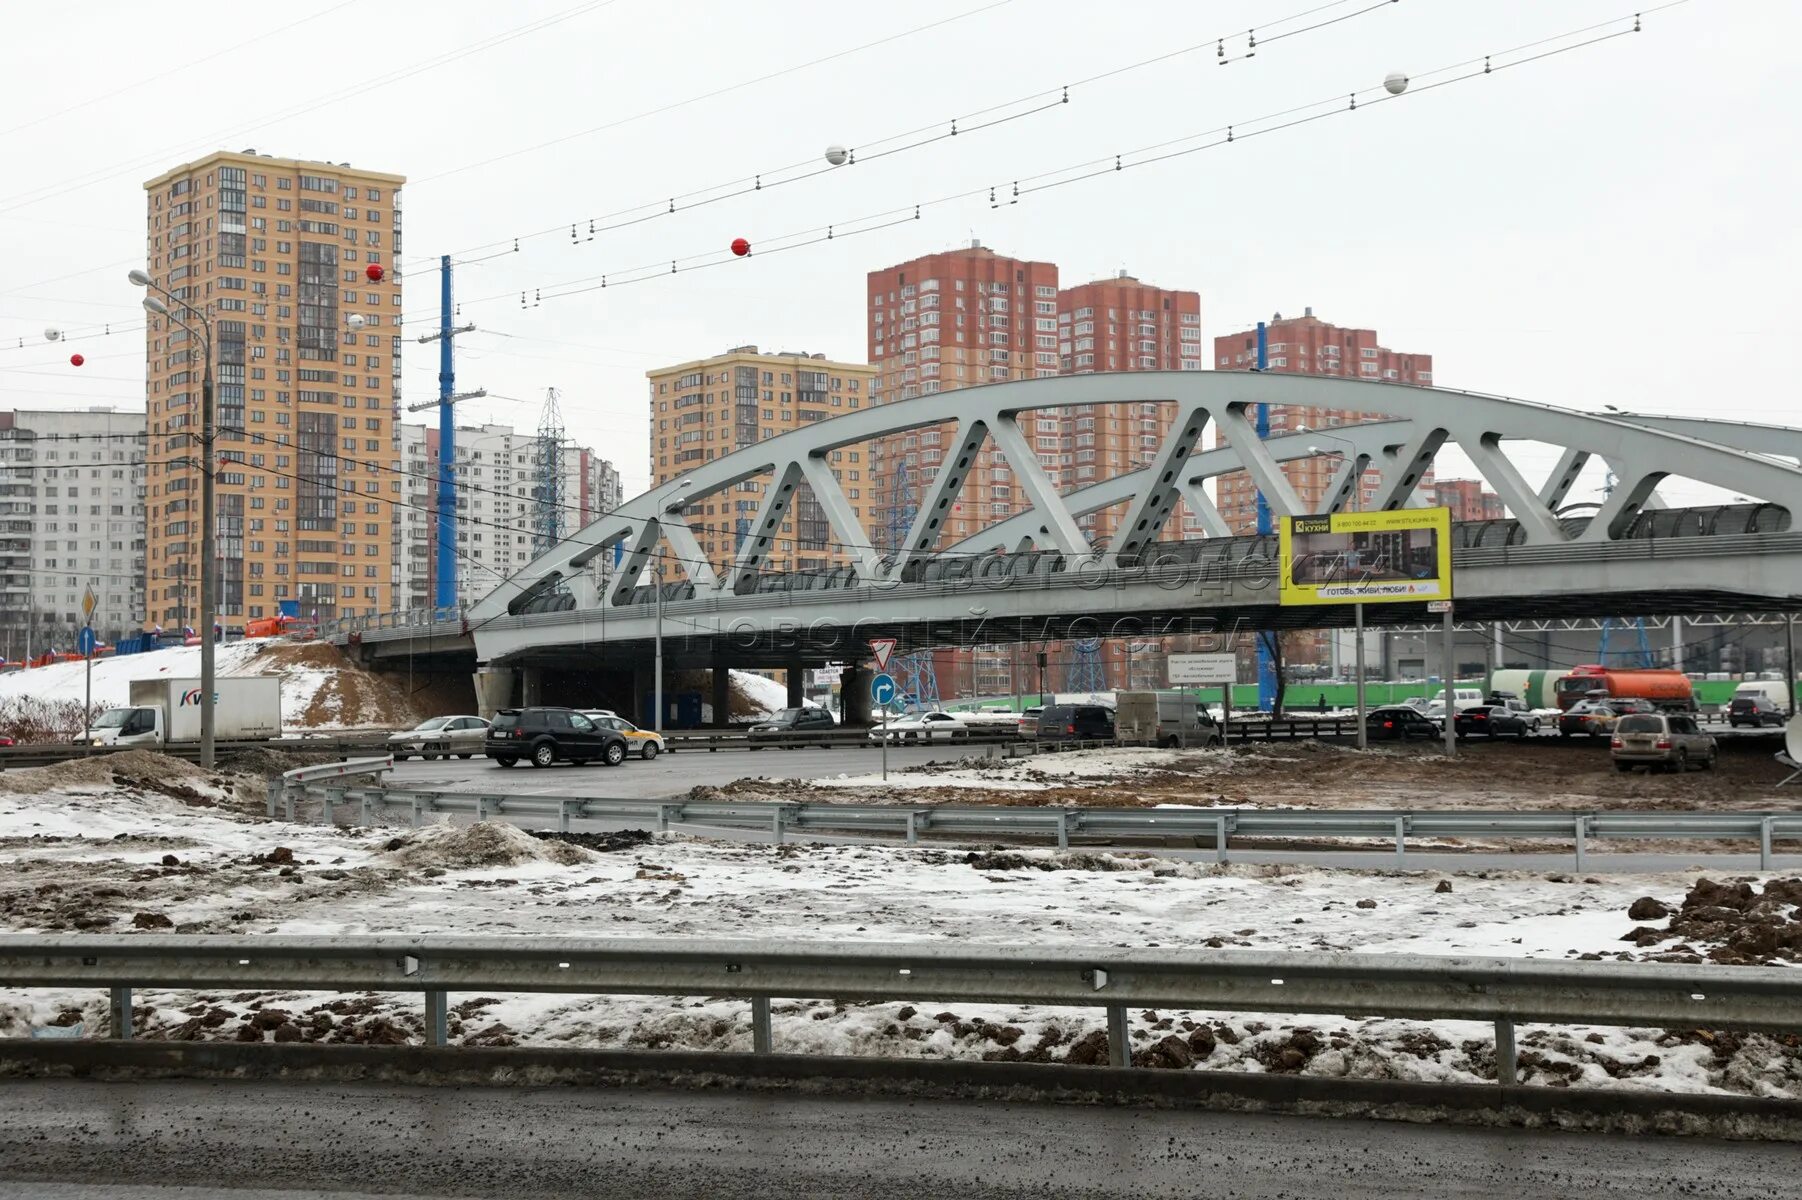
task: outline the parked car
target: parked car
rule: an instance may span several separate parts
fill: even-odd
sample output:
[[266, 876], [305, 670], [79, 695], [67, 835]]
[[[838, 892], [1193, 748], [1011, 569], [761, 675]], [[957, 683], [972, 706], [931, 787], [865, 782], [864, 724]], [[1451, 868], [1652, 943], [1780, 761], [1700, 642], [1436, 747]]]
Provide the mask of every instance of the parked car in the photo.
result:
[[651, 760], [667, 748], [662, 735], [654, 731], [643, 730], [610, 710], [582, 710], [582, 714], [602, 728], [616, 730], [626, 738], [629, 746], [642, 759]]
[[1412, 705], [1400, 704], [1376, 708], [1366, 713], [1366, 741], [1383, 740], [1409, 740], [1417, 738], [1432, 740], [1442, 736], [1442, 729], [1438, 723], [1429, 719]]
[[1637, 766], [1666, 769], [1681, 772], [1694, 765], [1708, 771], [1714, 768], [1718, 754], [1716, 739], [1701, 730], [1694, 716], [1686, 713], [1633, 713], [1622, 716], [1615, 725], [1611, 742], [1611, 757], [1619, 771], [1628, 771]]
[[1560, 737], [1569, 737], [1580, 734], [1592, 737], [1600, 737], [1611, 732], [1619, 715], [1612, 705], [1596, 701], [1583, 700], [1575, 703], [1558, 717], [1558, 729]]
[[1749, 690], [1748, 685], [1742, 685], [1733, 696], [1728, 707], [1729, 724], [1734, 728], [1745, 726], [1761, 728], [1767, 725], [1781, 726], [1788, 722], [1788, 712], [1765, 693]]
[[1044, 707], [1036, 726], [1035, 737], [1037, 741], [1112, 740], [1115, 736], [1115, 715], [1113, 710], [1103, 705], [1068, 705], [1053, 704]]
[[823, 708], [806, 706], [797, 708], [784, 708], [771, 717], [752, 726], [749, 732], [750, 749], [757, 750], [773, 741], [799, 734], [815, 734], [829, 732], [837, 727], [830, 712]]
[[598, 759], [610, 766], [623, 762], [629, 750], [627, 739], [616, 729], [603, 729], [579, 711], [559, 707], [532, 707], [497, 711], [485, 742], [485, 755], [503, 767], [511, 767], [523, 759], [543, 769], [561, 760], [579, 766]]
[[1529, 713], [1511, 709], [1504, 705], [1480, 705], [1458, 711], [1454, 720], [1454, 730], [1458, 737], [1483, 736], [1492, 738], [1507, 736], [1524, 739], [1538, 729], [1538, 720]]
[[459, 757], [467, 760], [483, 750], [489, 725], [483, 718], [472, 716], [440, 716], [427, 719], [412, 729], [391, 734], [386, 742], [397, 762], [416, 755], [423, 759]]
[[1017, 728], [1018, 736], [1025, 740], [1035, 740], [1038, 726], [1044, 705], [1035, 705], [1023, 708]]
[[958, 714], [936, 711], [911, 714], [892, 719], [884, 725], [873, 726], [867, 735], [870, 741], [906, 742], [960, 739], [970, 737], [969, 724]]

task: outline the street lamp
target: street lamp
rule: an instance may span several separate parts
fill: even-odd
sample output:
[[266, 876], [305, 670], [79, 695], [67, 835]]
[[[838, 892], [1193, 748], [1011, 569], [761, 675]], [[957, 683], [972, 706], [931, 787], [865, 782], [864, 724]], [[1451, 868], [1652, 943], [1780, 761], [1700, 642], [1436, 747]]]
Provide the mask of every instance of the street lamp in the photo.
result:
[[[212, 324], [207, 314], [156, 283], [145, 270], [136, 267], [127, 276], [133, 285], [148, 289], [141, 303], [148, 312], [165, 318], [201, 340], [202, 365], [201, 418], [201, 547], [199, 612], [201, 640], [200, 731], [200, 765], [207, 770], [215, 766], [216, 678], [214, 629], [216, 621], [217, 583], [214, 454], [215, 427], [214, 382], [212, 363]], [[170, 304], [178, 305], [188, 321], [171, 309]]]

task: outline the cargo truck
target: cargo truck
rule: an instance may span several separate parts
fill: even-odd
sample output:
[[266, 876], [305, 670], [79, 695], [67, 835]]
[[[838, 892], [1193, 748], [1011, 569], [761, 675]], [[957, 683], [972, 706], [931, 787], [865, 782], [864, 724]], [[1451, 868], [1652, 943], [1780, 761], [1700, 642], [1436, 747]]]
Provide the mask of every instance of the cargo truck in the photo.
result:
[[1161, 747], [1210, 747], [1224, 744], [1223, 733], [1206, 711], [1192, 696], [1144, 691], [1124, 691], [1117, 693], [1116, 736], [1122, 743], [1155, 745]]
[[[199, 741], [202, 702], [199, 679], [151, 679], [130, 681], [130, 705], [108, 709], [96, 718], [84, 737], [76, 741], [96, 746], [131, 746], [154, 747]], [[225, 741], [278, 737], [281, 731], [281, 696], [279, 676], [240, 676], [215, 679], [215, 739]]]
[[1661, 710], [1689, 712], [1696, 708], [1692, 683], [1683, 672], [1666, 669], [1618, 669], [1591, 664], [1574, 667], [1556, 683], [1557, 705], [1564, 710], [1581, 700], [1630, 698], [1647, 700]]

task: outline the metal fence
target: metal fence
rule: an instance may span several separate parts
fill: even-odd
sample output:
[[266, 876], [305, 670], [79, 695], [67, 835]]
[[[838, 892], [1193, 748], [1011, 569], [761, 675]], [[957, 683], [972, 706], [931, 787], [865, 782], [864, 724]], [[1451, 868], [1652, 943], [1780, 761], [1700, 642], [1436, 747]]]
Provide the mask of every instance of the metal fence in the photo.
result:
[[644, 822], [663, 833], [678, 825], [767, 832], [773, 841], [810, 832], [898, 837], [913, 845], [924, 834], [1048, 841], [1066, 849], [1075, 836], [1106, 839], [1190, 838], [1213, 847], [1218, 862], [1228, 862], [1231, 839], [1334, 839], [1378, 839], [1394, 847], [1394, 864], [1405, 867], [1409, 841], [1484, 838], [1569, 840], [1577, 870], [1587, 867], [1590, 843], [1600, 840], [1744, 841], [1757, 844], [1761, 869], [1772, 869], [1775, 841], [1802, 838], [1802, 812], [1732, 812], [1404, 811], [1194, 808], [1113, 808], [769, 802], [577, 797], [294, 785], [270, 793], [267, 815], [295, 820], [315, 809], [326, 824], [346, 813], [359, 824], [374, 825], [400, 815], [415, 825], [446, 814], [569, 830], [572, 821]]
[[91, 987], [110, 991], [113, 1037], [131, 1037], [133, 988], [421, 992], [428, 1044], [445, 1045], [450, 993], [512, 992], [734, 997], [750, 1000], [755, 1054], [773, 1051], [770, 999], [780, 997], [854, 1001], [959, 1002], [1102, 1008], [1107, 1014], [1111, 1065], [1131, 1066], [1130, 1012], [1149, 1007], [1242, 1013], [1295, 1013], [1494, 1022], [1498, 1083], [1516, 1083], [1514, 1025], [1554, 1023], [1793, 1032], [1802, 1028], [1802, 992], [1791, 969], [1300, 952], [1178, 951], [997, 946], [948, 949], [938, 944], [797, 945], [756, 941], [645, 939], [100, 935], [75, 936], [0, 935], [0, 987]]

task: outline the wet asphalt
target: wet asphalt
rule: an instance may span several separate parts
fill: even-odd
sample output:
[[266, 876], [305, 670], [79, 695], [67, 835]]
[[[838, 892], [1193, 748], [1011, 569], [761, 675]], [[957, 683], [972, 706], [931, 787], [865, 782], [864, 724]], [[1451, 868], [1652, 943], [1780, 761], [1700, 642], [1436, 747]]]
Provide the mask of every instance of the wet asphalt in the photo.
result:
[[65, 1080], [0, 1082], [0, 1197], [220, 1200], [252, 1196], [315, 1197], [701, 1198], [839, 1197], [875, 1200], [1216, 1197], [1244, 1200], [1355, 1200], [1580, 1197], [1802, 1198], [1796, 1147], [1672, 1137], [1588, 1135], [1309, 1118], [1070, 1106], [643, 1090], [440, 1088], [191, 1081], [104, 1083]]

